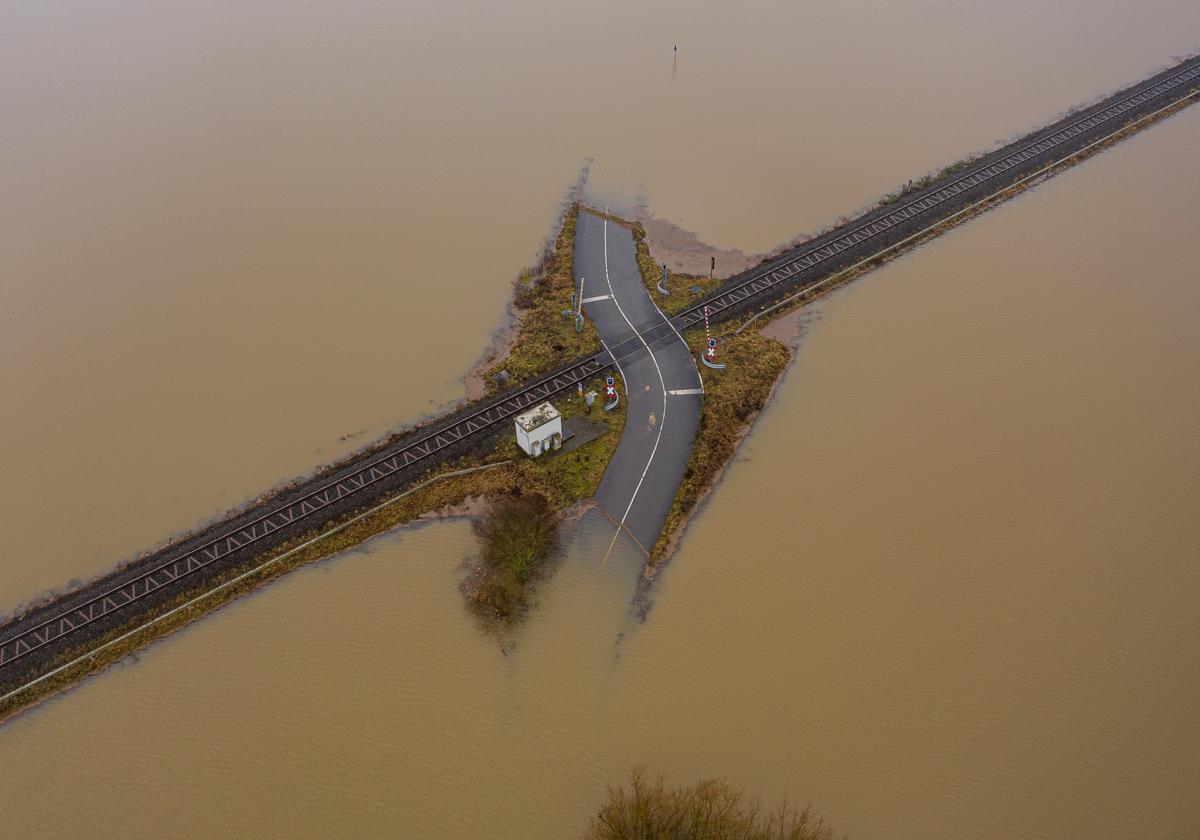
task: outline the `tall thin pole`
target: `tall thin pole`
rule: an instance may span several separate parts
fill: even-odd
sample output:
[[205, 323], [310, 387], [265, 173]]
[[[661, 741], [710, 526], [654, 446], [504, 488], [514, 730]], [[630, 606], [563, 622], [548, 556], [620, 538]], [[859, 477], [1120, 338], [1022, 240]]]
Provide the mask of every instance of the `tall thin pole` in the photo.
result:
[[580, 281], [580, 287], [577, 305], [577, 310], [575, 316], [575, 328], [578, 333], [582, 333], [584, 325], [584, 320], [582, 314], [582, 306], [585, 278], [581, 276]]

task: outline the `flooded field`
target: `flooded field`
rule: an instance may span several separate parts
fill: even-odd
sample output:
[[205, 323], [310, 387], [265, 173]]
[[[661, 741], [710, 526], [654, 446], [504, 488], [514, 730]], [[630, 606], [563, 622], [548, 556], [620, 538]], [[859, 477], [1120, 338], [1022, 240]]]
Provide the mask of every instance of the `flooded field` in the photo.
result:
[[[0, 438], [5, 480], [0, 486], [0, 613], [73, 578], [89, 578], [151, 545], [463, 396], [460, 378], [503, 320], [511, 276], [534, 256], [568, 187], [591, 158], [591, 195], [626, 211], [639, 201], [717, 245], [760, 251], [833, 221], [904, 181], [1054, 117], [1062, 110], [1147, 74], [1194, 45], [1200, 7], [1170, 1], [1110, 7], [1094, 20], [1090, 4], [1023, 2], [963, 9], [930, 0], [839, 7], [715, 5], [699, 15], [691, 4], [519, 4], [500, 12], [491, 3], [294, 9], [293, 4], [220, 2], [197, 8], [143, 2], [62, 8], [17, 3], [0, 10], [0, 252]], [[1120, 38], [1121, 51], [1093, 48]]]
[[1187, 837], [1198, 817], [1200, 709], [1199, 526], [1193, 512], [1200, 497], [1200, 351], [1193, 327], [1200, 305], [1187, 212], [1200, 176], [1184, 165], [1200, 131], [1200, 111], [1187, 112], [843, 290], [811, 316], [798, 361], [666, 574], [645, 625], [626, 620], [637, 558], [595, 562], [610, 528], [588, 519], [510, 657], [469, 622], [456, 590], [459, 561], [475, 549], [466, 522], [441, 523], [385, 539], [279, 582], [4, 727], [0, 808], [17, 836], [121, 829], [128, 837], [203, 836], [235, 826], [240, 834], [564, 837], [583, 824], [607, 783], [641, 760], [682, 780], [727, 773], [763, 797], [807, 798], [852, 837], [953, 838], [1050, 837]]
[[[680, 781], [725, 774], [765, 799], [805, 799], [851, 838], [1188, 837], [1200, 821], [1200, 614], [1200, 419], [1199, 258], [1193, 226], [1200, 110], [1195, 107], [854, 284], [810, 312], [796, 364], [663, 576], [645, 624], [627, 616], [639, 562], [628, 555], [597, 563], [610, 527], [587, 517], [509, 656], [471, 624], [456, 587], [475, 540], [461, 520], [392, 535], [277, 582], [0, 728], [0, 807], [6, 835], [573, 837], [628, 766], [642, 761]], [[626, 208], [640, 200], [719, 245], [758, 250], [831, 221], [894, 185], [1149, 72], [1192, 46], [1200, 9], [1166, 2], [1087, 19], [1085, 4], [958, 9], [935, 3], [760, 10], [532, 4], [499, 16], [489, 8], [287, 12], [285, 6], [61, 13], [3, 10], [1, 95], [10, 120], [0, 127], [0, 249], [0, 439], [4, 462], [0, 611], [72, 577], [92, 576], [132, 552], [463, 394], [459, 378], [503, 317], [508, 279], [548, 230], [564, 191], [590, 156], [592, 194]], [[1091, 44], [1120, 38], [1123, 50], [1093, 56]]]

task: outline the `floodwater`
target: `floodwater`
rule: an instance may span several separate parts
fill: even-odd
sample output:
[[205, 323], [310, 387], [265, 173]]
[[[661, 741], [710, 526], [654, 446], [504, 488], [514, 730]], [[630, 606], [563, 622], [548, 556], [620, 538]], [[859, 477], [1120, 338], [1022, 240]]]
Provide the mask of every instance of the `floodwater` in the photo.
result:
[[[639, 761], [683, 781], [724, 774], [765, 799], [807, 800], [852, 838], [1190, 837], [1200, 819], [1200, 567], [1199, 244], [1193, 234], [1200, 109], [1191, 109], [858, 282], [813, 310], [797, 362], [663, 577], [644, 625], [627, 619], [636, 558], [596, 562], [611, 532], [588, 518], [509, 656], [470, 624], [455, 586], [474, 541], [465, 522], [430, 524], [293, 574], [2, 727], [0, 804], [5, 836], [574, 836], [612, 782]], [[4, 472], [0, 609], [120, 558], [357, 443], [462, 395], [457, 379], [503, 314], [507, 280], [550, 226], [565, 187], [591, 155], [593, 194], [618, 204], [639, 199], [718, 244], [756, 250], [827, 222], [896, 184], [1145, 73], [1193, 46], [1200, 8], [1166, 2], [1083, 17], [1084, 4], [954, 8], [939, 3], [695, 12], [669, 7], [529, 5], [508, 13], [432, 8], [285, 13], [284, 7], [5, 8], [0, 32], [3, 104], [0, 221], [0, 443]], [[1089, 55], [1120, 36], [1128, 48]]]
[[551, 229], [564, 194], [590, 158], [594, 199], [627, 210], [638, 200], [716, 244], [759, 251], [830, 222], [908, 179], [1030, 127], [1156, 69], [1196, 45], [1200, 5], [1169, 0], [1112, 5], [1096, 16], [1091, 4], [1022, 2], [959, 7], [937, 0], [826, 5], [718, 4], [699, 14], [693, 3], [521, 3], [304, 5], [282, 2], [158, 3], [4, 4], [0, 9], [0, 461], [0, 614], [70, 580], [98, 575], [125, 558], [462, 397], [461, 377], [503, 321], [511, 278]]

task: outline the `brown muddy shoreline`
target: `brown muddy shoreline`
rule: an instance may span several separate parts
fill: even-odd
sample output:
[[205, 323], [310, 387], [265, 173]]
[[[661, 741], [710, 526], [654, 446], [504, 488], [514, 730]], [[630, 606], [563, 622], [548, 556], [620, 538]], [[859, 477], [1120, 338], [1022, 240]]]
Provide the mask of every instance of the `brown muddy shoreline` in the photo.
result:
[[[752, 328], [754, 332], [777, 341], [788, 348], [790, 359], [771, 385], [767, 399], [763, 406], [752, 414], [738, 431], [733, 452], [709, 478], [696, 500], [677, 522], [676, 526], [660, 540], [660, 547], [646, 566], [633, 602], [635, 615], [644, 620], [651, 606], [650, 590], [660, 571], [670, 560], [681, 544], [687, 528], [717, 486], [758, 418], [769, 405], [795, 357], [803, 337], [803, 323], [807, 304], [825, 297], [862, 275], [881, 267], [933, 239], [1053, 177], [1101, 153], [1131, 136], [1166, 119], [1198, 101], [1194, 93], [1150, 116], [1133, 120], [1102, 141], [1074, 155], [1031, 180], [1005, 188], [974, 206], [969, 211], [941, 221], [901, 246], [834, 274], [826, 286], [810, 294], [800, 294]], [[907, 192], [902, 187], [899, 193], [884, 196], [866, 206], [873, 208], [883, 207], [891, 196]], [[1070, 115], [1096, 104], [1091, 103], [1065, 112]], [[973, 155], [963, 160], [977, 160], [982, 155]], [[748, 314], [743, 329], [754, 319]], [[837, 224], [843, 224], [847, 217], [843, 217]]]

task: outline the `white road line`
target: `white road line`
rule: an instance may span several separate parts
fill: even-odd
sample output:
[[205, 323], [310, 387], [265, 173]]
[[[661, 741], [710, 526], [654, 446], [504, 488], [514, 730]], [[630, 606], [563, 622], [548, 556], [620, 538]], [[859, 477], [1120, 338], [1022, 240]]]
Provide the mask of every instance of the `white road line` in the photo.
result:
[[613, 295], [601, 295], [592, 297], [584, 298], [581, 302], [586, 304], [610, 299]]
[[616, 356], [611, 350], [603, 339], [601, 338], [602, 345], [612, 358], [619, 374], [622, 380], [622, 384], [628, 394], [628, 382], [620, 366]]
[[669, 394], [678, 396], [691, 395], [699, 395], [704, 393], [703, 388], [693, 388], [691, 389], [677, 389], [668, 391]]
[[682, 336], [668, 317], [663, 312], [654, 299], [653, 295], [647, 290], [647, 295], [660, 315], [667, 323], [688, 352], [689, 357], [692, 362], [699, 386], [699, 393], [703, 393], [703, 379], [696, 364], [695, 358], [692, 354], [690, 348]]
[[[605, 564], [626, 521], [654, 458], [666, 424], [667, 410], [667, 395], [664, 378], [657, 359], [644, 338], [633, 325], [622, 308], [613, 289], [609, 273], [607, 239], [607, 218], [603, 223], [603, 236], [605, 271], [606, 282], [620, 314], [630, 328], [638, 337], [649, 354], [656, 369], [663, 392], [663, 412], [658, 427], [658, 434], [648, 460], [630, 499], [622, 518], [602, 561], [602, 566]], [[627, 400], [628, 398], [628, 380], [626, 380]]]

